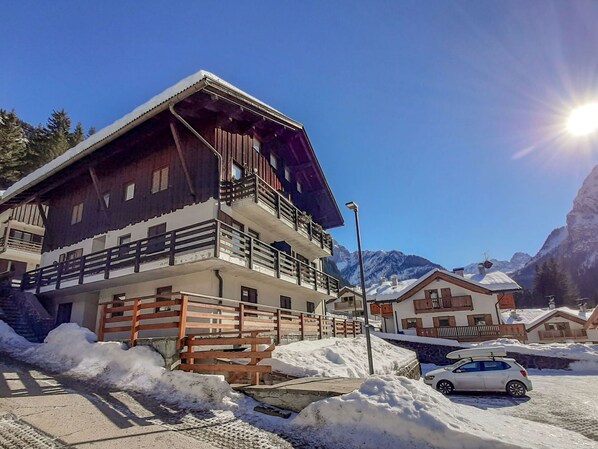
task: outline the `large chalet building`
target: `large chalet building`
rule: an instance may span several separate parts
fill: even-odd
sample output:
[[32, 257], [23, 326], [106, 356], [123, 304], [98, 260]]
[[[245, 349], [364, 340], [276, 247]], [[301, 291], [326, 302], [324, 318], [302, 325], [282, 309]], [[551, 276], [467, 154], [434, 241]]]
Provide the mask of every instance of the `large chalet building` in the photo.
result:
[[96, 330], [99, 305], [146, 295], [167, 297], [173, 292], [189, 292], [311, 313], [324, 313], [324, 301], [337, 296], [339, 281], [323, 272], [321, 259], [332, 254], [332, 239], [325, 229], [343, 225], [343, 220], [306, 133], [302, 125], [210, 73], [201, 71], [183, 80], [10, 187], [0, 201], [2, 211], [26, 203], [34, 206], [46, 230], [39, 268], [25, 273], [21, 289], [36, 294], [59, 323], [71, 321]]

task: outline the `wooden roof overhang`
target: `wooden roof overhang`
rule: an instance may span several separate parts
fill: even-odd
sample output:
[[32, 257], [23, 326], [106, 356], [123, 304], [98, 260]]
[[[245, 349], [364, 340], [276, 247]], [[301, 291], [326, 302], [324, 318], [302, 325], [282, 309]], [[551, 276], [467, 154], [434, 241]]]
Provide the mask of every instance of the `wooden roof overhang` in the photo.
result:
[[[116, 145], [109, 145], [113, 142], [123, 143], [152, 135], [156, 130], [168, 125], [173, 118], [168, 108], [172, 102], [178, 113], [191, 123], [210, 123], [227, 131], [242, 134], [253, 133], [264, 143], [275, 140], [284, 144], [278, 146], [279, 151], [284, 151], [284, 161], [303, 184], [303, 194], [293, 199], [299, 207], [311, 214], [314, 220], [327, 229], [343, 225], [342, 216], [303, 126], [272, 108], [212, 77], [207, 77], [139, 116], [51, 170], [43, 171], [29, 183], [0, 199], [0, 211], [33, 201], [44, 201], [51, 191], [72, 179], [83, 174], [106, 158], [114, 156]], [[121, 149], [127, 145], [118, 145]]]
[[561, 318], [572, 321], [581, 325], [584, 326], [586, 325], [586, 320], [570, 314], [559, 310], [555, 310], [554, 313], [549, 313], [543, 318], [532, 326], [526, 329], [528, 332], [534, 329], [543, 324], [548, 320], [556, 317]]

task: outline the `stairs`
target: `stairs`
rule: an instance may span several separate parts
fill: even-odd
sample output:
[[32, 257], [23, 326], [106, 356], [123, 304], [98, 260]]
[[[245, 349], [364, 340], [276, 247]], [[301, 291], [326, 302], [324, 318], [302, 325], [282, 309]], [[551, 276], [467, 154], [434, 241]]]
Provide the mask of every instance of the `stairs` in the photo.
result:
[[38, 332], [43, 326], [36, 330], [31, 320], [26, 317], [19, 305], [18, 300], [14, 297], [12, 288], [5, 286], [0, 286], [0, 319], [12, 327], [15, 332], [28, 340], [28, 341], [37, 343], [42, 342], [45, 337], [44, 332]]

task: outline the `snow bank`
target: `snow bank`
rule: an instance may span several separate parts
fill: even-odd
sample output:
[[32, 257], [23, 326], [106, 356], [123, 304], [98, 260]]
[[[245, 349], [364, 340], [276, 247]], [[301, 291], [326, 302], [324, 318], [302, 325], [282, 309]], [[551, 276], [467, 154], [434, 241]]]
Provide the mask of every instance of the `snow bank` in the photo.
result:
[[[285, 345], [277, 346], [273, 352], [273, 359], [265, 359], [262, 363], [272, 365], [273, 371], [297, 377], [312, 377], [316, 376], [333, 377], [367, 377], [369, 372], [367, 357], [366, 340], [364, 334], [354, 338], [334, 338], [310, 341], [301, 341]], [[412, 351], [392, 345], [377, 337], [372, 335], [371, 339], [375, 373], [380, 374], [394, 374], [401, 368], [417, 360], [416, 354]]]
[[416, 336], [417, 335], [398, 334], [382, 333], [376, 332], [376, 335], [383, 339], [390, 340], [413, 342], [465, 348], [503, 346], [509, 352], [549, 357], [566, 358], [579, 361], [593, 362], [598, 363], [598, 345], [594, 344], [572, 343], [552, 343], [548, 344], [538, 343], [531, 343], [525, 344], [515, 339], [507, 339], [503, 338], [479, 343], [461, 343], [457, 341], [448, 339]]
[[301, 412], [295, 419], [295, 424], [307, 431], [316, 431], [325, 438], [330, 446], [349, 448], [365, 447], [379, 449], [403, 447], [407, 448], [468, 449], [490, 448], [495, 449], [512, 449], [517, 448], [536, 449], [595, 448], [596, 443], [578, 434], [548, 425], [532, 422], [518, 418], [499, 415], [490, 411], [481, 412], [477, 409], [454, 403], [421, 382], [394, 376], [378, 376], [366, 379], [360, 389], [348, 394], [313, 403]]
[[8, 353], [20, 360], [37, 365], [50, 370], [86, 380], [90, 380], [114, 387], [143, 393], [165, 402], [185, 407], [192, 407], [196, 406], [227, 409], [236, 409], [243, 397], [233, 390], [221, 375], [202, 375], [177, 371], [168, 371], [163, 367], [164, 362], [161, 356], [146, 345], [127, 349], [125, 345], [117, 342], [96, 342], [95, 333], [74, 323], [63, 324], [49, 333], [44, 343], [38, 344], [29, 342], [17, 334], [5, 323], [0, 320], [0, 350]]

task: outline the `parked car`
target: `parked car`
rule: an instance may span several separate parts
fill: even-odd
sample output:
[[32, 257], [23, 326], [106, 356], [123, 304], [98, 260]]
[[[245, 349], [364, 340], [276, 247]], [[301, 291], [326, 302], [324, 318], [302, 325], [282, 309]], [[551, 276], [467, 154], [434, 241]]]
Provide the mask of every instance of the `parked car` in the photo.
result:
[[525, 369], [513, 359], [504, 357], [499, 355], [506, 355], [505, 351], [498, 348], [492, 348], [492, 351], [479, 349], [455, 351], [446, 356], [451, 359], [459, 359], [456, 363], [430, 371], [424, 377], [424, 382], [445, 395], [450, 394], [454, 391], [482, 391], [505, 392], [514, 397], [523, 397], [529, 391], [533, 389], [532, 384]]

